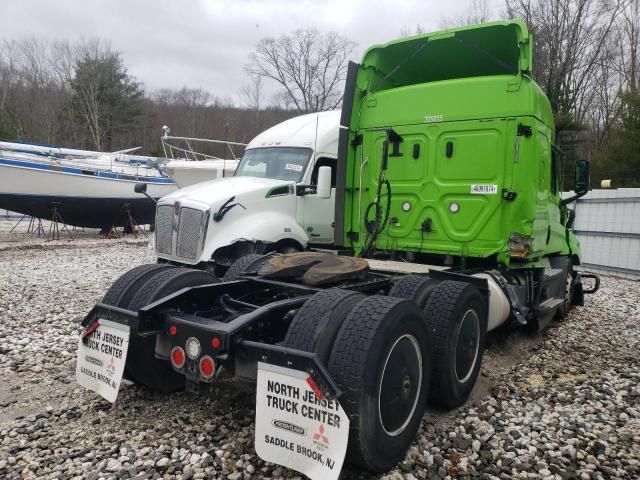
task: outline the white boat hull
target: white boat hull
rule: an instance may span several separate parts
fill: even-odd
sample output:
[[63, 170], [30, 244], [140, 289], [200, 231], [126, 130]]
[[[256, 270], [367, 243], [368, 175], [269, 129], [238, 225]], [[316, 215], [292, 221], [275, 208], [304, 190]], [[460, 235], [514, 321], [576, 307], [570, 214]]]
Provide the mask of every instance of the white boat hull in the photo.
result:
[[204, 160], [200, 161], [186, 160], [172, 160], [166, 164], [162, 168], [176, 183], [181, 188], [195, 184], [223, 177], [232, 177], [238, 164], [238, 160]]
[[[110, 178], [93, 173], [83, 174], [80, 170], [60, 171], [48, 169], [46, 165], [20, 166], [3, 162], [0, 158], [0, 208], [42, 218], [51, 219], [55, 208], [65, 223], [78, 226], [107, 228], [114, 225], [124, 225], [128, 223], [128, 211], [139, 224], [154, 223], [155, 203], [142, 195], [134, 192], [135, 179]], [[147, 182], [147, 193], [152, 197], [157, 199], [175, 190], [177, 185], [161, 177]]]

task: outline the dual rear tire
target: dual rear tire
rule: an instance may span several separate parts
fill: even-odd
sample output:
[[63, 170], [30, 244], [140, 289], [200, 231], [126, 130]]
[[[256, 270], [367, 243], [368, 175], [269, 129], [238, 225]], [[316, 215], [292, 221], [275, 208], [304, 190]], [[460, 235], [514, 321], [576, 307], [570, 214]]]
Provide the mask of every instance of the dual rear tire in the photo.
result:
[[467, 400], [476, 382], [480, 371], [485, 345], [487, 329], [487, 302], [477, 287], [464, 282], [454, 281], [442, 281], [430, 296], [424, 308], [425, 318], [433, 340], [433, 361], [434, 373], [432, 378], [430, 399], [431, 403], [447, 409], [458, 407]]
[[470, 394], [479, 374], [485, 346], [488, 319], [487, 304], [479, 289], [473, 285], [465, 282], [445, 280], [440, 282], [427, 276], [410, 275], [402, 277], [391, 289], [388, 295], [410, 300], [419, 306], [424, 312], [425, 321], [430, 332], [433, 348], [433, 372], [430, 391], [430, 403], [444, 408], [451, 409], [463, 404]]
[[412, 302], [395, 298], [380, 296], [367, 297], [359, 293], [338, 289], [329, 289], [318, 293], [303, 305], [292, 321], [284, 341], [287, 347], [316, 353], [344, 393], [340, 401], [350, 418], [349, 461], [369, 470], [379, 472], [387, 470], [401, 460], [419, 427], [427, 401], [431, 370], [429, 334], [420, 309]]
[[447, 408], [455, 408], [467, 399], [479, 374], [486, 335], [487, 319], [486, 300], [475, 286], [464, 282], [450, 281], [437, 282], [426, 277], [409, 276], [400, 280], [387, 296], [368, 296], [347, 290], [331, 289], [317, 293], [301, 307], [292, 321], [284, 341], [287, 347], [316, 353], [343, 392], [340, 402], [350, 418], [349, 450], [348, 461], [368, 470], [376, 472], [387, 471], [403, 458], [419, 427], [428, 401]]
[[[135, 311], [160, 299], [187, 287], [220, 282], [217, 278], [204, 271], [179, 267], [163, 264], [150, 264], [137, 267], [124, 274], [112, 285], [103, 298], [103, 303]], [[173, 392], [183, 390], [185, 386], [185, 377], [173, 370], [168, 359], [156, 357], [156, 335], [145, 336], [131, 335], [125, 367], [125, 375], [132, 380], [154, 390], [162, 392]]]

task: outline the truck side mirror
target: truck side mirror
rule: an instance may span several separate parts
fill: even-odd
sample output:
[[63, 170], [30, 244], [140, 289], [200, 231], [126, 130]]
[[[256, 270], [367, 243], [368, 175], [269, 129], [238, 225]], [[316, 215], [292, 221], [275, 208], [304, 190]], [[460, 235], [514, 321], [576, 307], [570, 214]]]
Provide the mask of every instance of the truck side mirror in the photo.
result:
[[318, 171], [317, 194], [318, 198], [326, 199], [331, 197], [331, 167], [327, 166], [321, 166]]
[[134, 189], [135, 193], [142, 193], [142, 194], [146, 193], [147, 189], [147, 184], [143, 182], [140, 182], [135, 184]]
[[590, 187], [590, 163], [586, 160], [578, 160], [576, 163], [574, 192], [579, 195], [584, 195], [589, 191]]

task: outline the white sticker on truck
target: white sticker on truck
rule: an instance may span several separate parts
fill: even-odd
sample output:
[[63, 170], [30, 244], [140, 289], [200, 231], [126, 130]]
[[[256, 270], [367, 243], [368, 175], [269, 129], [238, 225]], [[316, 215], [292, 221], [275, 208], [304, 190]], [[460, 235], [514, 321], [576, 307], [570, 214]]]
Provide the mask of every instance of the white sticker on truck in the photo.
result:
[[471, 194], [497, 194], [498, 187], [497, 184], [471, 184]]
[[76, 372], [77, 383], [99, 394], [107, 400], [113, 403], [117, 398], [125, 365], [131, 327], [106, 320], [99, 319], [99, 326], [84, 338], [80, 338], [78, 346]]
[[349, 420], [339, 402], [325, 399], [319, 401], [307, 380], [308, 373], [259, 362], [256, 391], [255, 449], [258, 455], [264, 460], [290, 468], [306, 475], [313, 480], [327, 480], [338, 479], [346, 453], [349, 430]]
[[292, 170], [297, 172], [301, 172], [303, 170], [303, 166], [301, 165], [295, 164], [291, 164], [287, 163], [285, 166], [285, 169], [288, 170]]

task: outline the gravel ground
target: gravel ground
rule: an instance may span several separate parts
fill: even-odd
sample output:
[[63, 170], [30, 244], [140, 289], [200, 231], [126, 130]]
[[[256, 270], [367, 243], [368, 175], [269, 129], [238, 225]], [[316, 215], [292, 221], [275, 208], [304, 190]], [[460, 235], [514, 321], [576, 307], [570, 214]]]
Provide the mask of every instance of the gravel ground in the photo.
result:
[[[0, 478], [90, 479], [151, 478], [175, 479], [224, 478], [233, 479], [298, 477], [295, 472], [260, 461], [253, 450], [254, 386], [228, 380], [216, 385], [210, 395], [176, 394], [163, 396], [135, 386], [124, 387], [113, 406], [75, 385], [75, 353], [80, 320], [120, 274], [136, 265], [154, 261], [153, 254], [142, 241], [78, 241], [70, 242], [0, 245]], [[606, 277], [598, 295], [587, 297], [588, 307], [576, 308], [567, 320], [556, 324], [542, 336], [530, 336], [519, 330], [504, 329], [491, 335], [481, 377], [469, 403], [454, 412], [427, 411], [416, 440], [402, 464], [381, 478], [410, 480], [428, 478], [640, 478], [640, 283]], [[344, 470], [343, 479], [371, 478], [354, 471]]]

